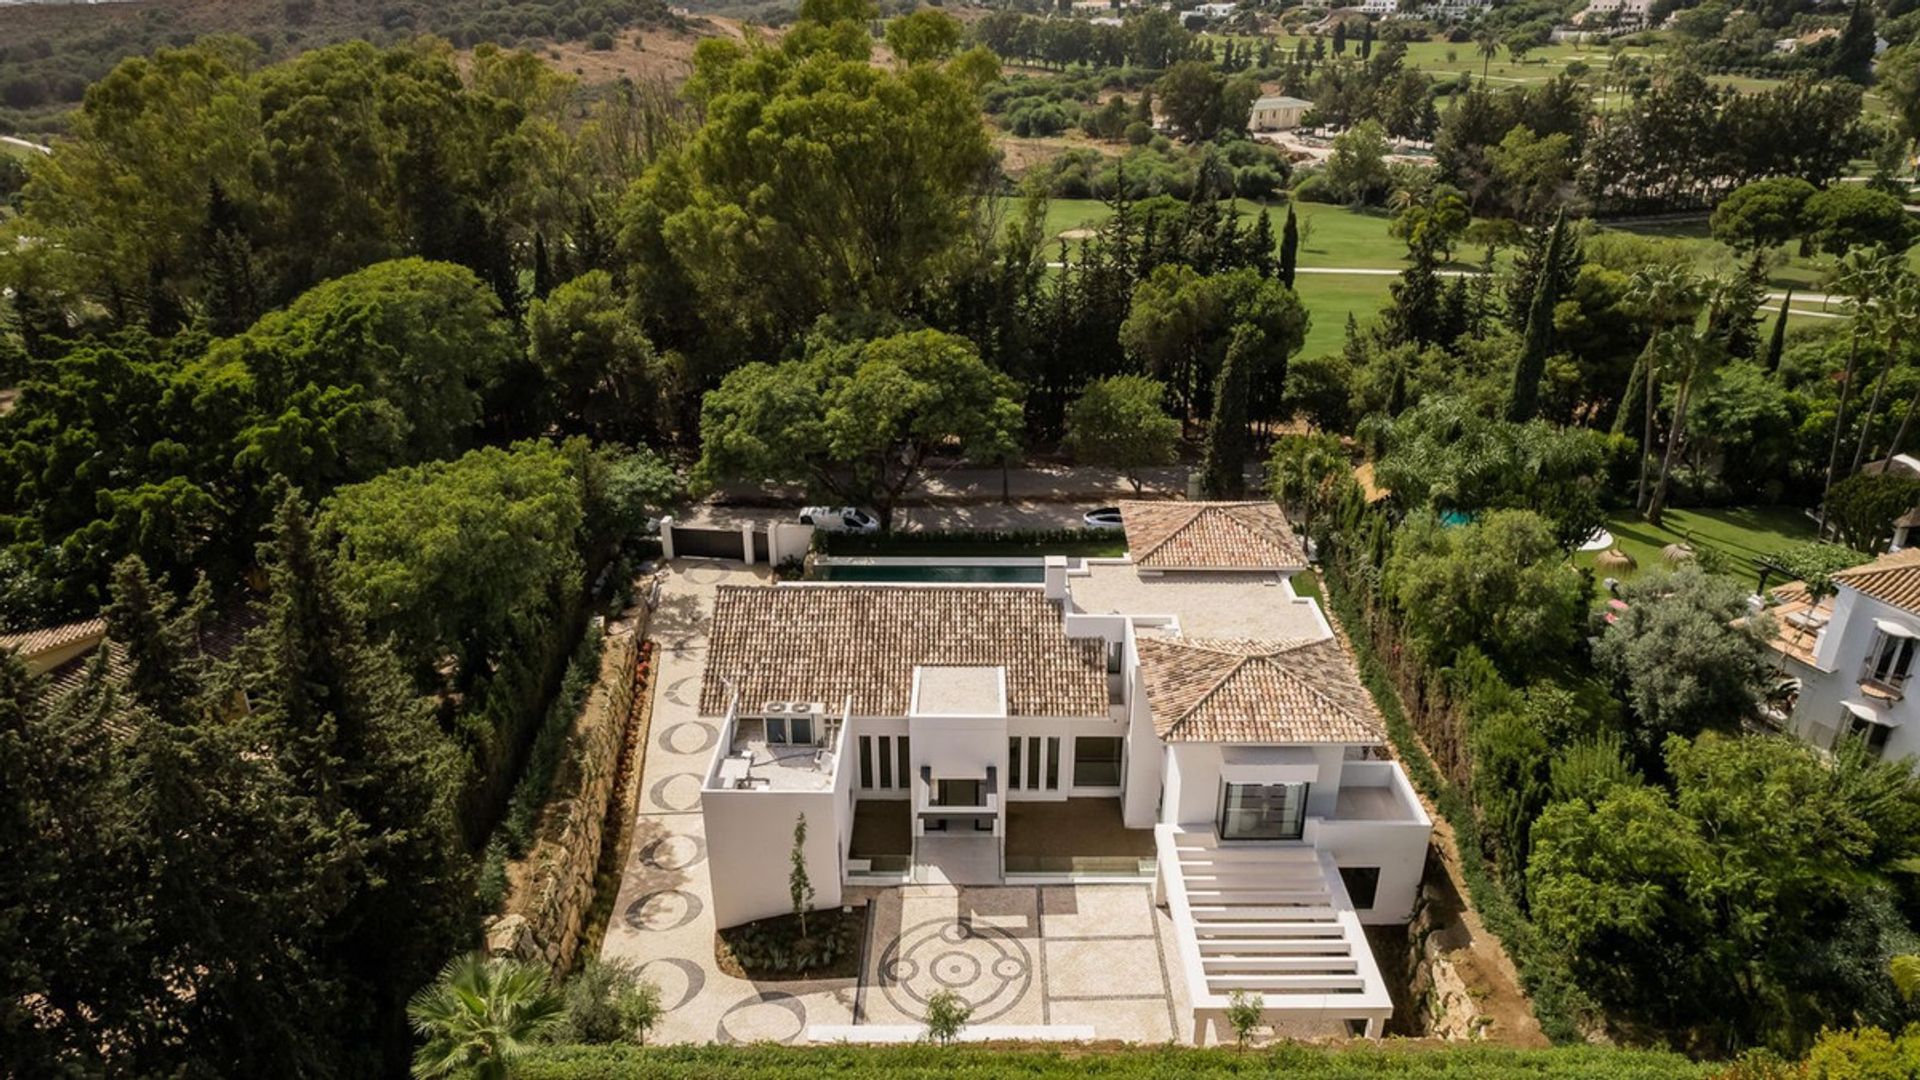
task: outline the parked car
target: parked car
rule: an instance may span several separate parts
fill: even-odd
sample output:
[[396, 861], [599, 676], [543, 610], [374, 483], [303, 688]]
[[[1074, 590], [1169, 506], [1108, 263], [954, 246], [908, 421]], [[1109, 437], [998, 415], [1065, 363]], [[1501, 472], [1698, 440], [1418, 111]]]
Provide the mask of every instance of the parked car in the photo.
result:
[[1123, 522], [1120, 510], [1116, 507], [1101, 507], [1088, 512], [1082, 517], [1085, 524], [1088, 528], [1104, 529], [1119, 529], [1123, 527]]
[[831, 532], [871, 533], [879, 531], [881, 525], [876, 517], [857, 507], [828, 507], [815, 506], [802, 508], [798, 518], [799, 523]]

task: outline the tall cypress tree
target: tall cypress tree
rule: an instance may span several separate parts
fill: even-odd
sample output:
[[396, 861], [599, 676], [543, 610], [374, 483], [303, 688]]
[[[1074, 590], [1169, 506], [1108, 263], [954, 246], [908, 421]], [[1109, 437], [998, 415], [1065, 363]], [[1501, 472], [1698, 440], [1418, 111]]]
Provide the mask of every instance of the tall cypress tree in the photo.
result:
[[1244, 496], [1244, 473], [1249, 441], [1248, 422], [1251, 365], [1260, 331], [1251, 325], [1243, 323], [1236, 326], [1215, 384], [1213, 412], [1209, 424], [1201, 468], [1201, 485], [1204, 496], [1211, 499], [1234, 499]]
[[[1533, 419], [1538, 414], [1540, 385], [1552, 344], [1553, 314], [1558, 300], [1555, 273], [1542, 271], [1538, 276], [1528, 312], [1522, 352], [1517, 362], [1507, 417], [1510, 421], [1523, 422]], [[1564, 253], [1566, 228], [1564, 212], [1556, 216], [1544, 258], [1544, 267], [1551, 268], [1558, 266]]]
[[1770, 373], [1777, 372], [1782, 359], [1793, 288], [1789, 287], [1783, 297], [1770, 339], [1765, 359], [1765, 370]]
[[1290, 290], [1294, 288], [1299, 244], [1298, 227], [1294, 207], [1289, 203], [1287, 217], [1283, 227], [1279, 257], [1280, 261], [1279, 268], [1281, 283]]
[[1263, 207], [1253, 228], [1245, 234], [1243, 262], [1265, 278], [1272, 278], [1275, 272], [1275, 239], [1268, 210]]

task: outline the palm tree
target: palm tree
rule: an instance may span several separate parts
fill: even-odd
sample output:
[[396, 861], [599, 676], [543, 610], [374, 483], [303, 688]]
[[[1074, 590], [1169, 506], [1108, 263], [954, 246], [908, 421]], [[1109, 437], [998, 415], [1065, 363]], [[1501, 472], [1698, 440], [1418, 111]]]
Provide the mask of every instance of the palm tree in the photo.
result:
[[1893, 370], [1905, 361], [1904, 347], [1914, 319], [1920, 317], [1920, 283], [1906, 266], [1903, 257], [1892, 257], [1881, 265], [1876, 299], [1868, 319], [1875, 336], [1880, 340], [1885, 359], [1868, 406], [1850, 472], [1857, 472], [1861, 466], [1887, 381]]
[[1319, 512], [1340, 477], [1349, 473], [1350, 464], [1336, 437], [1322, 434], [1285, 436], [1276, 442], [1269, 464], [1269, 490], [1271, 497], [1291, 514], [1303, 533], [1310, 534]]
[[1635, 391], [1644, 388], [1644, 418], [1640, 449], [1640, 469], [1636, 492], [1636, 509], [1646, 508], [1649, 464], [1655, 422], [1657, 391], [1664, 346], [1663, 337], [1670, 326], [1694, 316], [1701, 301], [1700, 282], [1691, 271], [1681, 267], [1656, 265], [1642, 268], [1631, 277], [1626, 295], [1627, 304], [1642, 315], [1651, 326], [1648, 341], [1635, 365], [1617, 411], [1613, 429], [1616, 434], [1622, 432]]
[[[1725, 355], [1725, 346], [1718, 336], [1709, 332], [1684, 332], [1669, 335], [1668, 366], [1673, 373], [1675, 385], [1673, 410], [1658, 479], [1646, 507], [1646, 519], [1656, 527], [1660, 525], [1672, 468], [1685, 437], [1692, 392], [1702, 376], [1708, 374]], [[1711, 286], [1714, 308], [1723, 310], [1732, 286], [1730, 282], [1717, 279]], [[1709, 317], [1709, 327], [1715, 321]]]
[[1824, 535], [1827, 497], [1834, 481], [1841, 440], [1860, 350], [1862, 332], [1874, 328], [1874, 309], [1878, 298], [1884, 293], [1889, 276], [1898, 269], [1904, 256], [1892, 254], [1877, 246], [1869, 249], [1853, 249], [1842, 257], [1833, 274], [1833, 290], [1848, 295], [1853, 301], [1848, 359], [1844, 369], [1840, 397], [1837, 407], [1824, 482], [1819, 525]]
[[1475, 36], [1475, 41], [1478, 51], [1483, 57], [1483, 73], [1482, 84], [1484, 89], [1487, 82], [1491, 59], [1497, 54], [1501, 46], [1498, 36], [1490, 29], [1482, 29]]
[[522, 1055], [560, 1021], [564, 1011], [563, 997], [551, 989], [544, 969], [513, 959], [493, 959], [475, 952], [452, 960], [434, 983], [417, 993], [407, 1007], [410, 1020], [426, 1041], [416, 1052], [412, 1073], [423, 1080], [469, 1073], [480, 1080], [506, 1080], [509, 1062]]

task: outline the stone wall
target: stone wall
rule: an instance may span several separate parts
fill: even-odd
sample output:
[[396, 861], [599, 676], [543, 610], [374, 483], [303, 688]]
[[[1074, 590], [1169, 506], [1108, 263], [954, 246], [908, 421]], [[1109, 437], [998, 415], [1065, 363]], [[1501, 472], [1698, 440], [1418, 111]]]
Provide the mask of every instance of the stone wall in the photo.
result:
[[509, 887], [502, 914], [486, 923], [488, 951], [543, 963], [557, 975], [572, 968], [584, 919], [593, 903], [595, 882], [621, 755], [640, 690], [648, 683], [650, 650], [644, 642], [649, 610], [643, 601], [607, 627], [599, 675], [570, 731], [548, 803], [543, 810], [532, 849], [508, 866]]

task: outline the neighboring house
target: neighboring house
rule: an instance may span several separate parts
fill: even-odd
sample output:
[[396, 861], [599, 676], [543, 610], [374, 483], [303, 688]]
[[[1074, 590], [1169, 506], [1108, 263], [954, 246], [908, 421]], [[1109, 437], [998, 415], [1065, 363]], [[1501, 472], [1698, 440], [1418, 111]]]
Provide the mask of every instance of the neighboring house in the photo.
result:
[[1315, 602], [1294, 595], [1288, 579], [1307, 565], [1304, 549], [1272, 503], [1123, 502], [1127, 558], [1045, 561], [1040, 582], [1010, 585], [837, 584], [826, 582], [722, 587], [716, 598], [698, 712], [720, 723], [701, 798], [716, 920], [722, 927], [789, 911], [788, 864], [795, 818], [808, 819], [805, 859], [821, 906], [841, 904], [846, 884], [1040, 884], [1098, 880], [1149, 880], [1171, 916], [1191, 993], [1195, 1042], [1238, 990], [1263, 994], [1269, 1019], [1302, 1033], [1379, 1035], [1392, 1007], [1361, 924], [1406, 922], [1415, 906], [1432, 825], [1399, 765], [1388, 758], [1380, 715]]
[[1294, 97], [1280, 95], [1261, 97], [1254, 102], [1250, 115], [1250, 127], [1255, 131], [1270, 131], [1287, 130], [1299, 127], [1305, 113], [1312, 108], [1312, 102]]
[[1652, 0], [1590, 0], [1587, 6], [1574, 17], [1574, 23], [1581, 26], [1609, 24], [1625, 27], [1646, 25], [1649, 16]]
[[1233, 15], [1237, 8], [1237, 3], [1202, 3], [1191, 10], [1207, 19], [1223, 19]]
[[[45, 675], [59, 692], [78, 687], [83, 679], [89, 657], [105, 640], [107, 627], [104, 619], [96, 618], [18, 633], [0, 635], [0, 650], [15, 653], [31, 675]], [[118, 664], [119, 657], [116, 649], [113, 659]]]
[[1845, 737], [1858, 737], [1874, 755], [1890, 761], [1920, 754], [1920, 705], [1905, 698], [1905, 689], [1914, 673], [1916, 648], [1920, 648], [1920, 549], [1907, 549], [1834, 575], [1836, 594], [1812, 605], [1803, 585], [1795, 583], [1776, 590], [1774, 651], [1780, 655], [1783, 673], [1799, 683], [1773, 714], [1789, 731], [1822, 750], [1831, 751]]
[[1365, 0], [1354, 9], [1368, 16], [1383, 17], [1399, 14], [1400, 9], [1399, 0]]
[[1914, 546], [1920, 542], [1920, 507], [1916, 507], [1895, 520], [1889, 548], [1889, 552], [1897, 552]]

